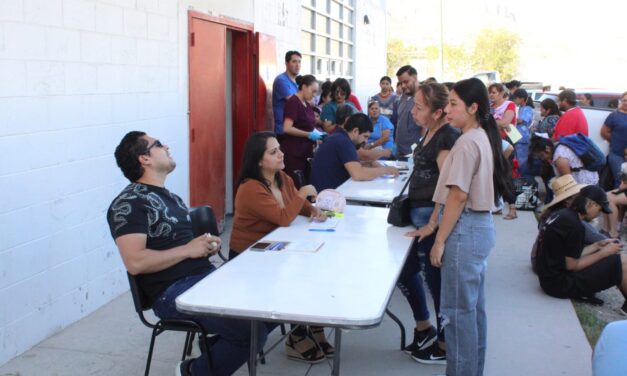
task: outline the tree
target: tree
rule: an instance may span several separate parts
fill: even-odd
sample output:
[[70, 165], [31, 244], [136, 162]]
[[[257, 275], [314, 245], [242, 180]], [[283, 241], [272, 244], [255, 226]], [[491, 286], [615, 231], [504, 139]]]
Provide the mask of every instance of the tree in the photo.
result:
[[397, 38], [392, 38], [387, 41], [387, 76], [394, 77], [397, 69], [404, 65], [409, 64], [411, 60], [415, 59], [419, 56], [416, 50], [413, 46], [408, 46], [401, 40]]
[[[471, 70], [471, 65], [470, 55], [463, 45], [454, 45], [444, 44], [443, 48], [444, 52], [444, 71], [442, 72], [443, 76], [453, 80], [458, 80], [468, 75]], [[426, 58], [433, 71], [439, 71], [440, 63], [440, 47], [433, 45], [431, 45], [424, 48], [424, 55]]]
[[494, 70], [499, 72], [502, 80], [508, 81], [514, 78], [518, 72], [519, 59], [518, 48], [520, 44], [520, 37], [515, 33], [502, 28], [485, 28], [481, 29], [476, 39], [473, 51], [471, 55], [472, 67], [475, 71], [487, 71]]

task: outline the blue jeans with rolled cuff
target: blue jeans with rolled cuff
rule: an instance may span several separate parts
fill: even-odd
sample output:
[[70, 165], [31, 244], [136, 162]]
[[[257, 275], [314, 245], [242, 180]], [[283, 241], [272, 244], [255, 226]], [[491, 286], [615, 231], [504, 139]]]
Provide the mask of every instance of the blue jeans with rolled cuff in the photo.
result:
[[492, 215], [489, 211], [481, 212], [464, 209], [454, 228], [446, 241], [442, 260], [441, 277], [441, 311], [444, 327], [446, 331], [447, 361], [446, 375], [451, 376], [479, 376], [483, 374], [487, 341], [487, 318], [485, 308], [485, 277], [488, 257], [495, 244], [495, 230]]

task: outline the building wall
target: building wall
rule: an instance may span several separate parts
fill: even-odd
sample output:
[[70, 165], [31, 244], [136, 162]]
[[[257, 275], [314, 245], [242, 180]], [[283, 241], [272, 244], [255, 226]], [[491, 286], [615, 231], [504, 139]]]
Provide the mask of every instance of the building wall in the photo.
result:
[[[356, 7], [355, 28], [355, 41], [354, 90], [366, 112], [366, 103], [370, 97], [380, 91], [379, 82], [380, 78], [386, 74], [387, 65], [386, 56], [386, 0], [363, 0], [358, 2], [358, 7]], [[364, 23], [364, 16], [368, 18], [369, 24]]]
[[186, 198], [188, 194], [187, 167], [187, 122], [180, 54], [183, 39], [178, 31], [182, 16], [176, 0], [151, 1], [147, 0], [2, 0], [0, 4], [0, 147], [3, 151], [0, 176], [3, 198], [0, 203], [0, 360], [1, 364], [66, 326], [88, 314], [129, 288], [123, 265], [108, 230], [104, 214], [111, 200], [126, 183], [111, 155], [123, 133], [139, 128], [156, 135], [170, 146], [179, 166], [168, 181], [169, 188]]
[[256, 25], [254, 30], [276, 36], [278, 64], [281, 69], [284, 51], [299, 47], [300, 3], [284, 0], [251, 0], [231, 2], [200, 0], [0, 0], [0, 150], [4, 151], [0, 170], [0, 185], [3, 197], [0, 203], [0, 360], [2, 364], [49, 336], [90, 313], [128, 289], [124, 266], [109, 232], [105, 216], [110, 201], [128, 183], [115, 164], [112, 152], [122, 136], [130, 130], [145, 130], [170, 146], [177, 168], [168, 178], [167, 187], [189, 201], [188, 88], [187, 48], [188, 12], [190, 8], [216, 16], [224, 16]]

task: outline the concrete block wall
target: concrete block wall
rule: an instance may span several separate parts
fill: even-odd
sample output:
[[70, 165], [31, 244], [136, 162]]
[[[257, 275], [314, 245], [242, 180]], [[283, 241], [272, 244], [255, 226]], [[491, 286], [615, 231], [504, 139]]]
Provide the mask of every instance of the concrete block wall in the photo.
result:
[[0, 148], [3, 152], [0, 173], [0, 289], [0, 365], [43, 339], [93, 311], [128, 289], [124, 266], [108, 231], [105, 214], [110, 201], [127, 183], [116, 166], [112, 153], [123, 134], [134, 129], [145, 130], [170, 145], [178, 166], [168, 182], [169, 188], [188, 199], [187, 96], [183, 64], [187, 58], [179, 55], [185, 50], [187, 16], [176, 0], [0, 0]]

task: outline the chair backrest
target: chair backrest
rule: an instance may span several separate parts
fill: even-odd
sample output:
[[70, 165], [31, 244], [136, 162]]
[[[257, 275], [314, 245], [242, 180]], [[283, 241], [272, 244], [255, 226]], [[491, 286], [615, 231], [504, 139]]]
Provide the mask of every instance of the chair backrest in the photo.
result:
[[192, 225], [192, 230], [195, 237], [199, 236], [203, 234], [208, 233], [217, 237], [219, 234], [217, 223], [213, 209], [207, 205], [200, 206], [194, 207], [189, 210], [189, 213]]
[[130, 289], [132, 295], [135, 308], [137, 313], [141, 313], [146, 310], [152, 308], [148, 303], [148, 299], [146, 295], [142, 291], [139, 286], [136, 276], [134, 276], [127, 272], [127, 276], [129, 281]]

